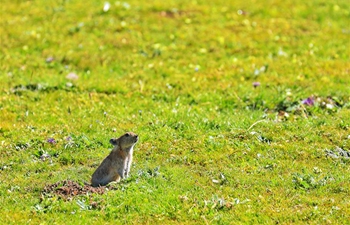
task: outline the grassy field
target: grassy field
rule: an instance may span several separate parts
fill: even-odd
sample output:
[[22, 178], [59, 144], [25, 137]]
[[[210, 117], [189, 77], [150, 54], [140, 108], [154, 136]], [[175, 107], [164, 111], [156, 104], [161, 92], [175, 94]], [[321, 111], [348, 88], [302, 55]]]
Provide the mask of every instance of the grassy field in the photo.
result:
[[[0, 224], [350, 224], [350, 158], [337, 154], [339, 148], [350, 153], [350, 9], [348, 0], [337, 0], [191, 1], [110, 1], [110, 5], [103, 1], [57, 0], [17, 1], [3, 0], [0, 7], [0, 200]], [[108, 142], [110, 138], [119, 136], [126, 131], [132, 131], [140, 135], [140, 140], [135, 147], [131, 177], [116, 185], [117, 190], [111, 190], [104, 194], [86, 194], [66, 200], [54, 194], [43, 194], [44, 186], [65, 180], [72, 180], [82, 184], [89, 182], [93, 172], [112, 147]]]

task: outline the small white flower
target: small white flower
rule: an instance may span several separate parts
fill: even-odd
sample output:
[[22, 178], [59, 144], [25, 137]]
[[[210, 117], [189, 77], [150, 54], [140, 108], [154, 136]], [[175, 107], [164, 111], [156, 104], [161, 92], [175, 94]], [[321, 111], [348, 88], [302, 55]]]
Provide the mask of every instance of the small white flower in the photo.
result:
[[105, 2], [103, 8], [104, 13], [105, 12], [109, 11], [110, 7], [111, 6], [109, 2]]
[[326, 108], [329, 109], [333, 109], [335, 107], [333, 105], [328, 103], [327, 105], [326, 103]]
[[125, 9], [130, 9], [130, 4], [126, 2], [122, 2], [124, 3], [122, 4]]

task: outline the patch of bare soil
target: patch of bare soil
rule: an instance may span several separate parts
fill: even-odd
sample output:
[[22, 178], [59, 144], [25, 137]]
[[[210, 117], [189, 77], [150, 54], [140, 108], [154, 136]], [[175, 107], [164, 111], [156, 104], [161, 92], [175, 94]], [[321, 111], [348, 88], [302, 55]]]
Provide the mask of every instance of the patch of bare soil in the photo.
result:
[[87, 193], [91, 193], [103, 194], [107, 191], [112, 189], [116, 189], [116, 187], [105, 187], [107, 186], [94, 187], [89, 184], [84, 184], [83, 186], [76, 182], [71, 180], [63, 180], [65, 181], [60, 181], [53, 184], [46, 185], [43, 190], [41, 194], [46, 195], [54, 194], [59, 196], [63, 198], [64, 199], [69, 199], [75, 196], [82, 195], [86, 195]]

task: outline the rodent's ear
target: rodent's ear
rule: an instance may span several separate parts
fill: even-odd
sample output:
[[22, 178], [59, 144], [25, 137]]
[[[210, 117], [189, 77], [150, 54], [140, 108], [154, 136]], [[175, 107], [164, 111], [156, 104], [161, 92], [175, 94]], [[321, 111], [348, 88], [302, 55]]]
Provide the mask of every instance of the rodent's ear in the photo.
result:
[[117, 145], [119, 141], [118, 139], [112, 138], [111, 140], [110, 138], [110, 143], [113, 145]]

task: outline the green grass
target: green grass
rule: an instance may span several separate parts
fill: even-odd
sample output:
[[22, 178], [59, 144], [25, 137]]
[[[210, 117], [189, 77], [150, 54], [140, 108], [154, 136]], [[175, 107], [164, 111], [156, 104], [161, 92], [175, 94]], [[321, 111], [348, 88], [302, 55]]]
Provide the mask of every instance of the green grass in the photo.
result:
[[[103, 11], [104, 1], [43, 1], [5, 1], [0, 6], [0, 84], [0, 224], [176, 224], [347, 224], [350, 219], [350, 171], [348, 158], [326, 158], [326, 150], [333, 150], [337, 147], [350, 151], [350, 108], [349, 67], [350, 9], [347, 0], [309, 1], [294, 0], [236, 1], [143, 1], [112, 2], [108, 12]], [[120, 135], [130, 130], [141, 136], [135, 150], [131, 178], [119, 184], [119, 188], [102, 195], [78, 196], [68, 202], [55, 196], [45, 196], [41, 194], [45, 185], [68, 179], [82, 183], [89, 182], [92, 173], [110, 150], [109, 139]], [[302, 100], [312, 96], [315, 102], [313, 106], [303, 105]], [[78, 80], [70, 80], [65, 77], [70, 73], [76, 73]], [[41, 160], [42, 154], [49, 154], [51, 159]], [[47, 143], [48, 138], [54, 138], [55, 144]], [[260, 82], [260, 86], [253, 88], [253, 82]]]

